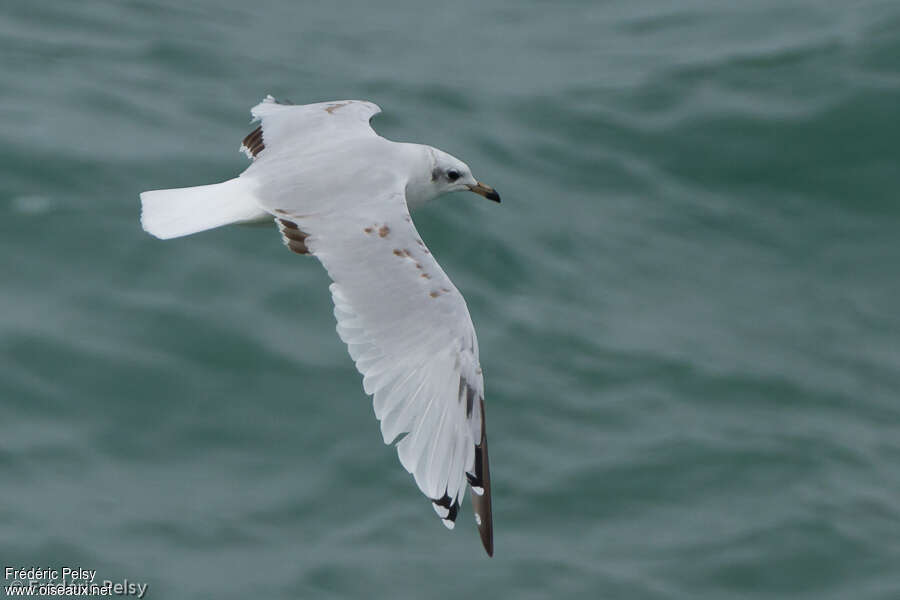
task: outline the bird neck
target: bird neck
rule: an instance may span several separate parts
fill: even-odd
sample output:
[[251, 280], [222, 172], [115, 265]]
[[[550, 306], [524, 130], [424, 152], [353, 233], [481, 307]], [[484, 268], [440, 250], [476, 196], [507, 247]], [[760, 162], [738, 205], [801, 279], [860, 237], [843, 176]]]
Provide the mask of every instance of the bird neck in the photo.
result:
[[440, 195], [438, 188], [434, 184], [432, 173], [436, 163], [435, 150], [429, 146], [417, 144], [405, 143], [403, 150], [410, 168], [406, 189], [406, 197], [408, 208], [413, 211]]

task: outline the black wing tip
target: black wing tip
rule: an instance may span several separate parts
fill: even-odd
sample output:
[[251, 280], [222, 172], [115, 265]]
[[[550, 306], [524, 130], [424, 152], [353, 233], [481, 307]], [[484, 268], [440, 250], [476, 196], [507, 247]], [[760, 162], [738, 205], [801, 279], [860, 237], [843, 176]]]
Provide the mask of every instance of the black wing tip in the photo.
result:
[[492, 513], [490, 484], [489, 478], [485, 480], [482, 494], [478, 494], [472, 488], [471, 495], [476, 521], [483, 546], [488, 556], [492, 557], [494, 552]]
[[431, 499], [436, 512], [441, 519], [444, 525], [450, 529], [454, 528], [460, 505], [458, 498], [452, 498], [452, 500], [446, 492], [441, 499]]
[[[487, 555], [492, 558], [494, 549], [492, 515], [491, 489], [488, 450], [483, 398], [480, 402], [480, 408], [482, 420], [482, 430], [480, 443], [475, 448], [475, 474], [467, 474], [472, 489], [471, 494], [473, 506], [481, 540]], [[475, 493], [475, 487], [481, 488], [482, 494]]]

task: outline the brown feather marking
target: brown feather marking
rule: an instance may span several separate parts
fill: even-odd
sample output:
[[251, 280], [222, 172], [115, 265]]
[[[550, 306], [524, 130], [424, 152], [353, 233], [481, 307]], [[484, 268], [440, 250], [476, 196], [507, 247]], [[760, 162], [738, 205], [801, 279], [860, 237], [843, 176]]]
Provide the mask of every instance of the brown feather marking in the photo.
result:
[[285, 244], [289, 249], [296, 253], [304, 255], [308, 255], [309, 251], [304, 241], [309, 237], [307, 233], [299, 229], [296, 223], [283, 219], [277, 219]]
[[303, 255], [308, 255], [309, 253], [305, 243], [292, 240], [287, 241], [287, 247], [294, 252]]
[[341, 103], [333, 104], [324, 109], [324, 110], [330, 114], [333, 114], [336, 110], [349, 104], [351, 102], [344, 102], [346, 103]]
[[242, 144], [250, 153], [253, 158], [256, 158], [261, 151], [265, 149], [265, 146], [263, 140], [262, 126], [259, 126], [244, 138]]
[[298, 229], [285, 229], [282, 233], [284, 237], [293, 241], [304, 243], [308, 235]]
[[390, 228], [386, 225], [382, 225], [378, 230], [379, 236], [383, 238], [388, 236], [390, 232]]

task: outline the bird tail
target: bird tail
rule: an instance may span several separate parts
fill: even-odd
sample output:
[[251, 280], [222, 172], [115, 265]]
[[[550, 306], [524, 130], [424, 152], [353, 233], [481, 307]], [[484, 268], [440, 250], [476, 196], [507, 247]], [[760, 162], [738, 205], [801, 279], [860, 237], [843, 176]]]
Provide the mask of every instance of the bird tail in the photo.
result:
[[147, 191], [140, 194], [142, 206], [141, 222], [144, 230], [160, 239], [170, 239], [230, 224], [258, 221], [272, 217], [261, 209], [255, 199], [248, 181], [240, 178], [235, 178], [218, 184], [172, 189]]

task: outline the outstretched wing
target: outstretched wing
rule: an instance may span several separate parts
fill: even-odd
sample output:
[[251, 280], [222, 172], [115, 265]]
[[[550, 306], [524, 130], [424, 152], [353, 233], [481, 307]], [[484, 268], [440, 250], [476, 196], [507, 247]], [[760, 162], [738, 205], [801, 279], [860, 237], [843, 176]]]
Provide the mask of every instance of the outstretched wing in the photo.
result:
[[281, 151], [301, 150], [313, 140], [326, 140], [330, 143], [342, 143], [353, 137], [377, 135], [369, 124], [370, 119], [382, 110], [372, 102], [356, 100], [345, 100], [303, 105], [284, 104], [277, 101], [270, 95], [250, 110], [254, 119], [262, 123], [244, 139], [240, 148], [250, 159], [256, 159], [267, 148], [277, 148]]
[[465, 301], [421, 240], [411, 220], [402, 190], [360, 203], [352, 210], [303, 215], [297, 211], [273, 209], [293, 233], [296, 228], [303, 232], [305, 248], [322, 262], [333, 281], [331, 288], [338, 331], [363, 378], [364, 390], [374, 396], [374, 409], [386, 444], [401, 438], [396, 448], [402, 465], [413, 475], [420, 490], [432, 500], [436, 511], [446, 525], [452, 528], [468, 482], [471, 486], [476, 519], [486, 551], [492, 554], [492, 525], [490, 505], [490, 483], [484, 419], [482, 370], [479, 365], [477, 339]]

